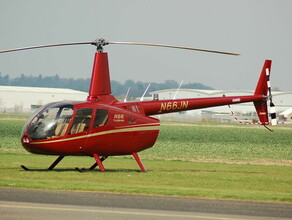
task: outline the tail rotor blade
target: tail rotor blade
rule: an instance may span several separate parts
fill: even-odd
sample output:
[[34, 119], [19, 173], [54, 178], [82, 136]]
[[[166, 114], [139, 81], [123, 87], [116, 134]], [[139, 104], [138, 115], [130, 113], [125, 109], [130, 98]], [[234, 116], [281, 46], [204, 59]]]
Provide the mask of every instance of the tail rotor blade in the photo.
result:
[[276, 110], [275, 106], [271, 101], [270, 103], [270, 110], [271, 124], [272, 126], [277, 125]]
[[270, 73], [269, 68], [266, 68], [266, 72], [267, 82], [269, 97], [270, 105], [270, 110], [271, 124], [272, 126], [277, 125], [277, 121], [276, 110], [275, 106], [272, 100], [271, 86], [270, 83]]

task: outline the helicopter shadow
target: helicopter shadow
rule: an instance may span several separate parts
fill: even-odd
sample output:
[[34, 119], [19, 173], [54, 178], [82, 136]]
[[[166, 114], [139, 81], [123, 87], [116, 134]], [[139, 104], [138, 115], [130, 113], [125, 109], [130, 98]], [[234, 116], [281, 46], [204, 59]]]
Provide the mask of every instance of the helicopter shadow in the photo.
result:
[[[99, 169], [95, 169], [91, 170], [93, 169], [83, 168], [76, 168], [74, 169], [78, 171], [79, 172], [90, 172], [107, 173], [146, 173], [138, 169], [137, 170], [133, 169], [106, 169], [106, 171], [105, 172], [101, 172]], [[148, 169], [147, 172], [149, 171]]]

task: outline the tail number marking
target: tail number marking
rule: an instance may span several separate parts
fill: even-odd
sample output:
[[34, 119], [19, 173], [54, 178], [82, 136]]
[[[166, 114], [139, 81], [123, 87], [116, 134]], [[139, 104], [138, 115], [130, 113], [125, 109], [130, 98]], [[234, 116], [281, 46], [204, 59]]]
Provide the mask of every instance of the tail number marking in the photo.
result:
[[188, 101], [180, 101], [176, 102], [177, 101], [173, 102], [169, 102], [161, 103], [160, 112], [168, 111], [179, 110], [183, 110], [187, 109], [188, 105]]

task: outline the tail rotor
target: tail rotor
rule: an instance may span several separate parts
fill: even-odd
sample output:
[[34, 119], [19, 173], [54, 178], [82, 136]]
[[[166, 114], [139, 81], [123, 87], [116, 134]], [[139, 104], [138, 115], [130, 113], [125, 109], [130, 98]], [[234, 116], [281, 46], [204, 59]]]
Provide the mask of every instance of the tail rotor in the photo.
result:
[[277, 121], [276, 110], [275, 106], [272, 100], [272, 96], [270, 82], [270, 73], [269, 68], [266, 68], [266, 74], [268, 89], [268, 97], [270, 104], [270, 112], [271, 124], [272, 126], [277, 125]]

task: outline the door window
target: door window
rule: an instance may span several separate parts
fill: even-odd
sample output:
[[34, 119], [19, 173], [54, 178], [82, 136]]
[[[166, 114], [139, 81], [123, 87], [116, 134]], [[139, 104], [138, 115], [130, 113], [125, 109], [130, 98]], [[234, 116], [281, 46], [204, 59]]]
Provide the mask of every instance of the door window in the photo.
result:
[[103, 126], [107, 124], [108, 120], [108, 110], [102, 109], [97, 109], [96, 112], [95, 120], [94, 121], [93, 128], [95, 128]]
[[90, 108], [79, 108], [81, 109], [77, 109], [73, 124], [69, 132], [69, 135], [80, 133], [88, 130], [92, 116], [92, 109]]

